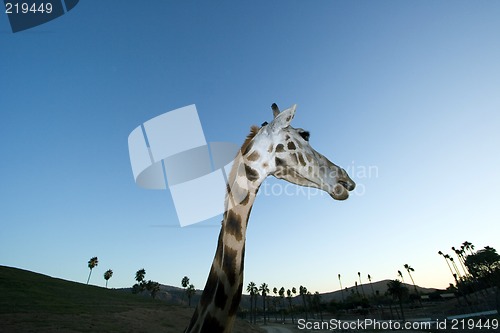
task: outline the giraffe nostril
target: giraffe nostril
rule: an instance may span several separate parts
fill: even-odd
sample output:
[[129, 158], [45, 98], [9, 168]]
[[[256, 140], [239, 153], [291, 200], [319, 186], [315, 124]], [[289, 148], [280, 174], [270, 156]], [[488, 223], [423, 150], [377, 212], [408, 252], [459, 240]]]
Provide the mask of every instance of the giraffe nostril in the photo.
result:
[[345, 188], [348, 189], [349, 184], [347, 182], [343, 181], [341, 181], [337, 182]]
[[343, 186], [343, 187], [349, 191], [350, 191], [354, 190], [355, 186], [355, 183], [353, 182], [349, 182], [341, 180], [337, 182], [339, 183], [339, 184]]

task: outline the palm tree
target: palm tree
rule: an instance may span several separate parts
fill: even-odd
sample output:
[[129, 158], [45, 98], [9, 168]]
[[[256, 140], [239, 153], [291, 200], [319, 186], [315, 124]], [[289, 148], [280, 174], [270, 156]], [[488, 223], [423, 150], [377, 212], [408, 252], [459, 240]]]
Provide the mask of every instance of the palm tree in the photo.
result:
[[459, 270], [458, 269], [457, 265], [455, 264], [454, 260], [450, 255], [446, 254], [445, 257], [447, 259], [448, 259], [452, 266], [455, 272], [455, 276], [459, 277], [457, 281], [462, 279], [462, 277]]
[[278, 294], [281, 300], [281, 304], [282, 310], [281, 312], [282, 316], [282, 321], [284, 324], [284, 317], [285, 301], [284, 302], [285, 288], [283, 287], [281, 287]]
[[290, 313], [292, 317], [292, 323], [294, 324], [293, 310], [292, 303], [292, 298], [295, 293], [296, 295], [296, 290], [294, 286], [292, 289], [293, 290], [287, 289], [287, 299], [289, 303]]
[[398, 271], [398, 276], [401, 277], [402, 282], [404, 285], [405, 281], [404, 283], [404, 278], [402, 273], [399, 269]]
[[397, 299], [399, 302], [401, 313], [402, 319], [404, 323], [405, 319], [405, 318], [403, 310], [403, 306], [402, 304], [404, 295], [408, 292], [406, 286], [405, 288], [402, 282], [398, 280], [391, 280], [387, 285], [388, 288], [387, 291], [392, 297]]
[[145, 282], [145, 287], [150, 293], [152, 298], [154, 299], [157, 293], [159, 292], [160, 288], [160, 284], [157, 282], [150, 280], [146, 283]]
[[137, 283], [133, 285], [132, 291], [134, 294], [137, 293], [144, 291], [147, 285], [146, 286], [145, 276], [146, 272], [144, 268], [139, 270], [138, 270], [135, 275], [135, 279], [137, 282]]
[[195, 285], [191, 284], [186, 288], [186, 292], [188, 299], [188, 306], [191, 307], [191, 299], [193, 295], [194, 295], [196, 291], [194, 286]]
[[[448, 254], [445, 254], [441, 251], [439, 251], [438, 254], [443, 256], [455, 281], [457, 290], [458, 289], [462, 289], [460, 287], [461, 285], [458, 280], [457, 277], [457, 273], [454, 273], [452, 268], [448, 261], [452, 262], [452, 263], [456, 269], [456, 267], [452, 259]], [[468, 300], [464, 292], [462, 295], [467, 303], [468, 303]], [[460, 304], [459, 292], [456, 295], [458, 303]]]
[[274, 295], [275, 295], [273, 299], [273, 304], [275, 315], [275, 322], [277, 322], [277, 307], [276, 303], [278, 294], [278, 290], [277, 287], [274, 287], [273, 290]]
[[372, 282], [370, 274], [369, 273], [367, 277], [370, 283], [370, 285], [372, 292], [373, 297], [375, 297], [375, 291], [374, 291]]
[[454, 261], [454, 260], [451, 256], [447, 255], [448, 260], [451, 262], [456, 272], [459, 279], [460, 279], [461, 281], [462, 277], [458, 268]]
[[258, 296], [260, 296], [259, 288], [257, 287], [256, 286], [254, 301], [254, 324], [256, 324], [257, 310], [258, 309], [257, 304], [258, 300]]
[[473, 244], [466, 241], [461, 245], [460, 249], [462, 250], [460, 252], [462, 261], [465, 266], [464, 272], [466, 272], [466, 274], [472, 275], [473, 278], [477, 280], [477, 278], [474, 273], [469, 270], [469, 268], [466, 263], [468, 255], [467, 257], [465, 250], [468, 249], [470, 253], [470, 255], [474, 255], [475, 253], [473, 252], [474, 248], [474, 245], [471, 245]]
[[270, 292], [269, 289], [268, 285], [266, 283], [262, 283], [260, 287], [259, 286], [259, 290], [262, 294], [264, 318], [264, 324], [268, 323], [267, 322], [266, 313], [266, 297], [269, 292]]
[[455, 282], [458, 282], [456, 278], [456, 273], [455, 275], [449, 263], [447, 258], [450, 257], [442, 252], [443, 251], [438, 251], [438, 254], [442, 256], [445, 260], [453, 277], [455, 278]]
[[299, 289], [299, 293], [302, 297], [304, 308], [306, 316], [306, 322], [308, 319], [308, 314], [306, 302], [306, 298], [307, 292], [308, 292], [306, 287], [300, 286]]
[[107, 289], [108, 281], [113, 275], [113, 271], [110, 269], [108, 269], [104, 274], [104, 278], [106, 281], [106, 287]]
[[343, 289], [341, 281], [341, 276], [342, 275], [338, 274], [339, 284], [340, 284], [341, 296], [342, 302], [344, 302]]
[[190, 299], [191, 295], [189, 294], [191, 291], [188, 292], [189, 283], [190, 281], [188, 277], [186, 276], [185, 275], [181, 281], [181, 284], [182, 286], [185, 290], [186, 295], [188, 298], [188, 304], [190, 308]]
[[88, 277], [87, 284], [88, 286], [89, 282], [93, 268], [97, 266], [98, 264], [98, 258], [96, 257], [92, 257], [88, 262], [88, 266], [90, 270], [89, 276]]
[[[451, 248], [454, 250], [458, 257], [461, 265], [464, 272], [465, 278], [468, 279], [474, 282], [470, 285], [473, 291], [474, 292], [478, 291], [476, 286], [480, 283], [475, 275], [475, 272], [471, 272], [471, 271], [467, 265], [466, 261], [467, 257], [465, 255], [465, 249], [463, 245], [460, 248], [460, 250], [453, 247]], [[479, 289], [480, 294], [484, 297], [488, 297], [483, 289]], [[477, 295], [476, 293], [476, 297], [478, 297]]]
[[467, 241], [464, 241], [462, 245], [465, 250], [469, 250], [472, 256], [474, 253], [473, 251], [474, 249], [475, 248], [473, 244]]
[[189, 279], [186, 275], [185, 278], [184, 276], [181, 282], [181, 284], [183, 288], [187, 288], [189, 285], [190, 280]]
[[246, 291], [250, 294], [251, 299], [250, 300], [251, 310], [250, 308], [251, 317], [253, 317], [253, 321], [255, 324], [255, 314], [254, 301], [256, 294], [258, 291], [258, 289], [255, 283], [254, 282], [250, 282], [247, 287]]
[[151, 295], [153, 299], [155, 298], [157, 294], [160, 290], [160, 284], [158, 282], [154, 282], [153, 281], [152, 286], [150, 289]]
[[468, 271], [465, 266], [465, 260], [463, 256], [464, 251], [462, 247], [460, 250], [455, 248], [455, 247], [450, 248], [454, 251], [458, 258], [463, 271], [464, 271], [464, 275], [466, 276], [468, 275]]
[[410, 266], [407, 264], [405, 264], [404, 267], [407, 271], [409, 275], [413, 285], [416, 296], [417, 300], [418, 299], [420, 306], [422, 306], [422, 302], [421, 301], [419, 292], [416, 287], [416, 285], [412, 276], [411, 272], [414, 272], [414, 269]]
[[312, 300], [317, 312], [318, 312], [320, 316], [320, 320], [323, 321], [323, 319], [321, 307], [321, 296], [317, 290], [313, 295], [313, 300]]
[[407, 264], [405, 264], [404, 267], [407, 271], [409, 275], [411, 280], [414, 287], [414, 289], [417, 295], [419, 294], [415, 284], [413, 278], [411, 274], [411, 272], [414, 272], [414, 269], [412, 267]]
[[365, 291], [364, 293], [364, 289], [361, 279], [361, 274], [362, 273], [358, 272], [358, 277], [360, 282], [361, 290], [362, 288], [363, 297], [366, 298]]
[[135, 279], [138, 283], [144, 282], [146, 272], [144, 268], [142, 268], [136, 272]]

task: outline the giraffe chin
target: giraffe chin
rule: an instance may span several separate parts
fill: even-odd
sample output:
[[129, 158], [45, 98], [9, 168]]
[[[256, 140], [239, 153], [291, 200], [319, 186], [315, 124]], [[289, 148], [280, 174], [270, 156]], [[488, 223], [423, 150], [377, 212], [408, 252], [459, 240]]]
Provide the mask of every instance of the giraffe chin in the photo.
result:
[[349, 196], [349, 191], [342, 185], [338, 183], [336, 185], [335, 183], [333, 190], [330, 194], [331, 197], [336, 200], [346, 200]]

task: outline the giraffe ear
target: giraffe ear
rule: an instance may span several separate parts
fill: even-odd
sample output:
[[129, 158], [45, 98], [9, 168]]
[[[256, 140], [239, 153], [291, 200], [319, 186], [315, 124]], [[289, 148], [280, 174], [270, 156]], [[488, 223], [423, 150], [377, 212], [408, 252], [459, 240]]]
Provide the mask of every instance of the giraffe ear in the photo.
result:
[[296, 105], [295, 103], [292, 107], [277, 114], [272, 122], [271, 121], [270, 127], [272, 130], [276, 130], [284, 128], [290, 125], [291, 122], [295, 114], [296, 109]]
[[277, 116], [280, 112], [279, 108], [276, 103], [273, 103], [271, 107], [273, 112], [273, 118], [276, 118]]

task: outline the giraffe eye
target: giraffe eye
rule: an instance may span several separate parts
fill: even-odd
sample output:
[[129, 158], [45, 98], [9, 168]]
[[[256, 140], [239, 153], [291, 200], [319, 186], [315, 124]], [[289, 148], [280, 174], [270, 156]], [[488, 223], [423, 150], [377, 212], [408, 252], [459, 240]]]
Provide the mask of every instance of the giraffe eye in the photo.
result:
[[309, 141], [310, 133], [307, 131], [302, 131], [299, 134], [305, 141]]

